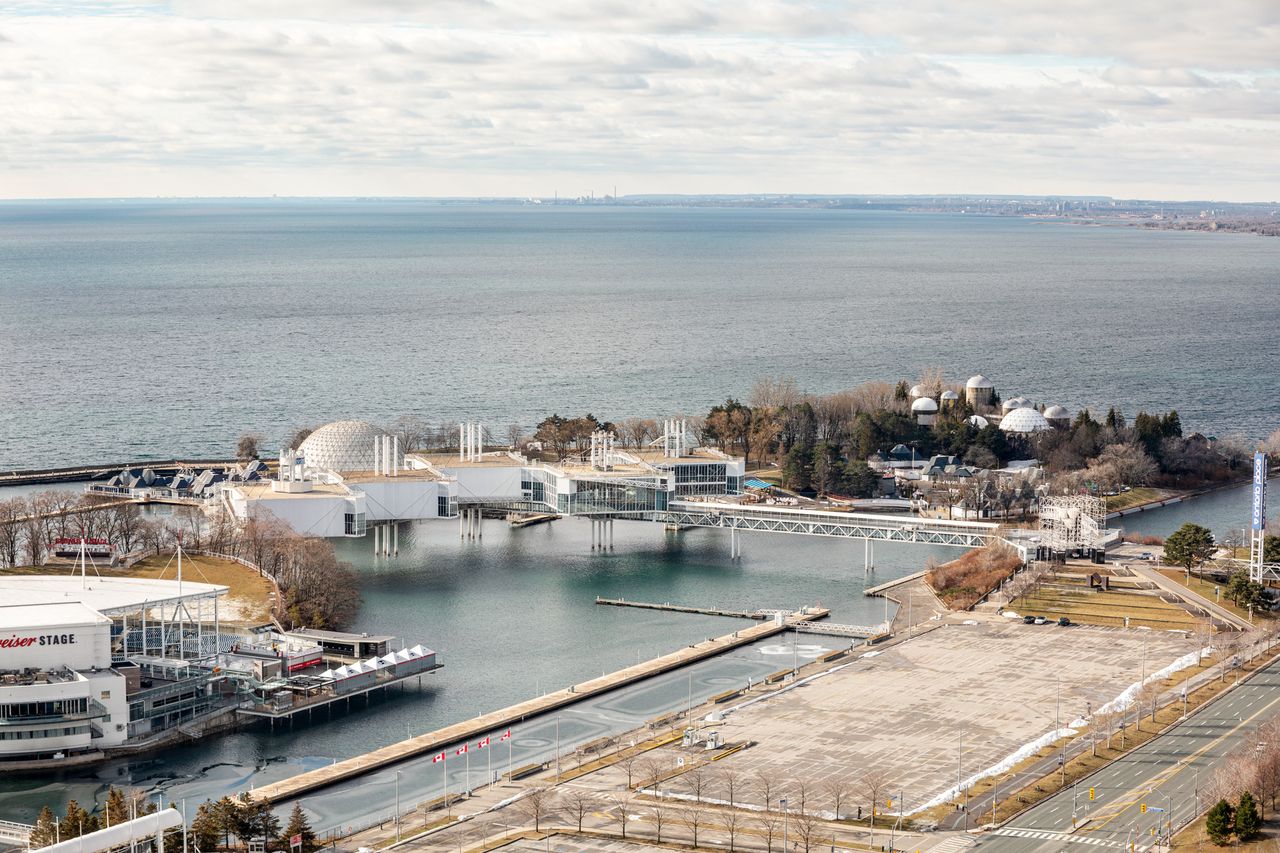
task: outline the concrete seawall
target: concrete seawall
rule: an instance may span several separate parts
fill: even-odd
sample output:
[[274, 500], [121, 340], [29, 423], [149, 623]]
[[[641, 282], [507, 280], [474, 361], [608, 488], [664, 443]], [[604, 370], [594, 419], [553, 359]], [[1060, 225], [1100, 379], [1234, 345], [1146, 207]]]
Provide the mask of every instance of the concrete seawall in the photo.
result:
[[587, 698], [711, 657], [787, 630], [794, 622], [821, 619], [830, 615], [826, 608], [810, 608], [805, 611], [793, 613], [781, 622], [770, 620], [743, 628], [730, 634], [691, 645], [675, 652], [582, 683], [371, 751], [323, 768], [306, 772], [276, 783], [255, 789], [252, 796], [278, 803], [293, 799], [303, 794], [359, 776], [482, 734], [489, 734], [535, 716], [565, 707]]

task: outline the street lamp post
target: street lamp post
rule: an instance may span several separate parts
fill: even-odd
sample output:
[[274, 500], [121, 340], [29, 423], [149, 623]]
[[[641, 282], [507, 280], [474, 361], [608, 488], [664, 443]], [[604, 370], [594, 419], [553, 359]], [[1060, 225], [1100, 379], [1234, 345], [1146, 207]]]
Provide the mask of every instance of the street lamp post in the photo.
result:
[[396, 769], [395, 774], [395, 817], [396, 837], [399, 842], [401, 835], [401, 818], [399, 792], [399, 783], [401, 771]]
[[784, 831], [784, 840], [783, 849], [785, 853], [788, 847], [788, 817], [789, 813], [787, 808], [788, 802], [787, 798], [779, 798], [779, 805], [783, 808], [784, 819], [784, 823], [783, 827]]

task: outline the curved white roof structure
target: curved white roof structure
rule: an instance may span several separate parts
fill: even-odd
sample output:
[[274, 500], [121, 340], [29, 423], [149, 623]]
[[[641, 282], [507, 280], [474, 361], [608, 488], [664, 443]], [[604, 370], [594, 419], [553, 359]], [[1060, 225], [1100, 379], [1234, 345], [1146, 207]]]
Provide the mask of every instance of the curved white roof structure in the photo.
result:
[[979, 415], [972, 415], [966, 419], [966, 422], [972, 425], [978, 429], [982, 429], [988, 426], [990, 422], [985, 418]]
[[[374, 469], [374, 451], [375, 441], [386, 432], [366, 422], [354, 420], [330, 422], [310, 434], [297, 449], [303, 456], [307, 467], [337, 472], [370, 471]], [[403, 466], [403, 448], [396, 459], [397, 466]]]
[[966, 388], [973, 389], [988, 389], [995, 388], [993, 384], [988, 378], [981, 374], [977, 374], [969, 378], [966, 383]]
[[1040, 432], [1051, 429], [1050, 425], [1043, 415], [1030, 407], [1022, 407], [1014, 410], [1005, 415], [1000, 422], [1000, 428], [1006, 432], [1024, 434]]
[[912, 399], [920, 398], [926, 396], [926, 390], [923, 385], [918, 384], [911, 387], [909, 394]]
[[940, 398], [943, 401], [955, 401], [959, 400], [959, 394], [952, 390], [946, 390], [941, 393]]
[[938, 411], [938, 404], [931, 398], [921, 396], [912, 403], [911, 409], [913, 413], [933, 413]]
[[1031, 407], [1031, 402], [1028, 398], [1020, 396], [1016, 396], [1005, 401], [1002, 406], [1003, 412], [1010, 412], [1019, 408]]
[[1052, 405], [1045, 409], [1043, 413], [1044, 417], [1048, 420], [1069, 420], [1071, 416], [1068, 410], [1062, 406], [1058, 405]]

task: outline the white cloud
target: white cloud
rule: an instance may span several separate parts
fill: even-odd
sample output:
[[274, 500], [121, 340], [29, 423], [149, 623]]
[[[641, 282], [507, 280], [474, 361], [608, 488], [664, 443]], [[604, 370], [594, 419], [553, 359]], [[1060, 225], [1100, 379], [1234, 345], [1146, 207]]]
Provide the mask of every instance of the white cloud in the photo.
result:
[[133, 3], [0, 6], [0, 196], [203, 194], [542, 194], [619, 184], [624, 191], [997, 192], [1084, 192], [1171, 197], [1265, 198], [1280, 195], [1280, 175], [1258, 171], [1280, 125], [1280, 13], [1269, 3], [1234, 0], [1169, 14], [1165, 3], [1084, 1], [1070, 15], [1042, 0], [990, 0], [980, 6], [920, 0], [904, 4], [767, 2], [749, 4], [567, 0], [409, 3], [278, 0], [264, 18], [261, 4], [230, 0], [178, 0], [164, 7]]

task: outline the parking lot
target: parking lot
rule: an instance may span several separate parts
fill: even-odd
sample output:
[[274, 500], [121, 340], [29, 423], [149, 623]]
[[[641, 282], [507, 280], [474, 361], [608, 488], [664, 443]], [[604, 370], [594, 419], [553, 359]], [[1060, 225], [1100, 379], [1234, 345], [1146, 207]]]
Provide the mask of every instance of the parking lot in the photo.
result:
[[[754, 741], [755, 745], [715, 763], [718, 771], [731, 770], [747, 782], [737, 798], [760, 803], [762, 777], [785, 785], [787, 780], [805, 780], [807, 797], [837, 778], [859, 792], [858, 780], [870, 771], [883, 775], [896, 803], [904, 798], [910, 811], [954, 786], [957, 782], [1001, 761], [1025, 744], [1053, 731], [1059, 704], [1064, 725], [1113, 699], [1142, 676], [1145, 650], [1146, 672], [1153, 673], [1194, 648], [1182, 636], [1153, 631], [1048, 625], [1036, 626], [992, 617], [971, 625], [950, 625], [904, 643], [864, 655], [856, 663], [728, 715], [724, 735], [729, 742]], [[811, 802], [829, 810], [820, 793]]]

